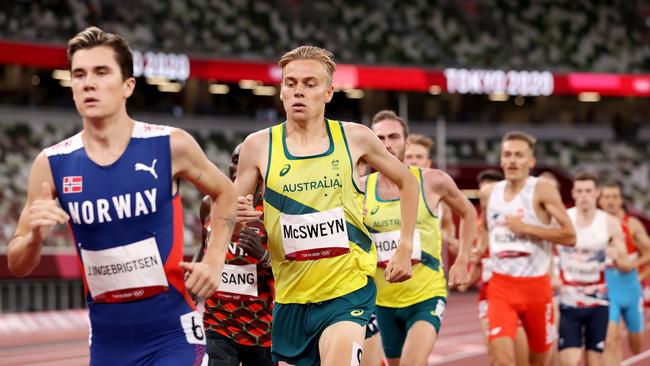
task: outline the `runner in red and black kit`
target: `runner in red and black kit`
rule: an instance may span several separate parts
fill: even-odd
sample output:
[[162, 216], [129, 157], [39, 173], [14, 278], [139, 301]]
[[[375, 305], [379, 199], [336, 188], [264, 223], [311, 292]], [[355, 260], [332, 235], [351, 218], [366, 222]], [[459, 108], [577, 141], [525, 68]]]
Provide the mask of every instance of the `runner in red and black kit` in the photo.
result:
[[[233, 235], [227, 254], [219, 291], [206, 300], [203, 319], [207, 337], [207, 353], [209, 357], [208, 366], [247, 366], [260, 366], [275, 365], [271, 359], [271, 330], [274, 288], [274, 281], [270, 266], [270, 258], [267, 250], [266, 235], [262, 219], [249, 223], [239, 234]], [[204, 239], [210, 229], [210, 219], [207, 210], [209, 199], [203, 199], [201, 210], [201, 219], [204, 225]], [[230, 179], [235, 179], [240, 146], [233, 151], [230, 170]], [[257, 210], [262, 211], [261, 194], [256, 194], [254, 200]]]

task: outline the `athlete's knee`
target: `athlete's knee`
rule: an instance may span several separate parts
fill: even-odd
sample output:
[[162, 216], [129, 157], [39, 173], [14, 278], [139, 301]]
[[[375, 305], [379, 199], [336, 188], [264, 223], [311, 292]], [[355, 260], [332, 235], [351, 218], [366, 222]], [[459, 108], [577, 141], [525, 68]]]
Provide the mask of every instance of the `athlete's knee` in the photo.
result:
[[633, 354], [639, 354], [642, 350], [643, 343], [643, 339], [642, 337], [644, 333], [638, 333], [634, 334], [629, 334], [628, 337], [628, 343], [630, 350]]
[[618, 332], [616, 331], [608, 331], [605, 341], [605, 350], [611, 350], [616, 349], [619, 345], [619, 339]]
[[427, 365], [427, 361], [428, 355], [424, 357], [420, 355], [409, 354], [403, 353], [400, 359], [399, 365], [402, 366], [425, 366]]
[[548, 351], [539, 353], [533, 352], [531, 352], [529, 358], [530, 356], [530, 365], [533, 366], [546, 366], [549, 364], [550, 358], [550, 353], [551, 352]]
[[515, 366], [515, 362], [514, 351], [513, 347], [509, 347], [504, 344], [500, 344], [498, 339], [490, 342], [490, 357], [492, 366]]

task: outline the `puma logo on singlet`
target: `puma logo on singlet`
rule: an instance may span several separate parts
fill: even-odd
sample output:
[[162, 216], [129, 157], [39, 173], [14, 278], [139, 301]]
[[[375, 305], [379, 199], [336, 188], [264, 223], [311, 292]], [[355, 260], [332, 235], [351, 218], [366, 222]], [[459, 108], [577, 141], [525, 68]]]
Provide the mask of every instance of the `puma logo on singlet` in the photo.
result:
[[135, 171], [147, 171], [153, 175], [155, 179], [159, 179], [155, 170], [155, 165], [158, 159], [154, 159], [152, 163], [151, 167], [148, 166], [142, 163], [136, 163], [135, 166]]

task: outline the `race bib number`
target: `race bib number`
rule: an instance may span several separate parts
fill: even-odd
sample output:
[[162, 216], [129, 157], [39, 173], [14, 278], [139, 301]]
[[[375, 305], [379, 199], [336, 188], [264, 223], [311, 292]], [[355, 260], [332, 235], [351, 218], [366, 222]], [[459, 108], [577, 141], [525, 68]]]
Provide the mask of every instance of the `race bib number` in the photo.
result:
[[218, 291], [217, 296], [228, 299], [233, 299], [237, 300], [243, 298], [253, 298], [258, 296], [257, 275], [257, 268], [256, 264], [236, 265], [225, 264], [221, 274], [221, 284]]
[[195, 311], [180, 316], [180, 319], [182, 327], [186, 336], [186, 339], [189, 344], [206, 345], [206, 339], [205, 332], [203, 326], [203, 322], [201, 314]]
[[286, 259], [293, 260], [312, 260], [324, 258], [340, 256], [349, 252], [349, 241], [343, 208], [341, 207], [326, 211], [308, 214], [297, 215], [281, 214], [280, 219], [282, 234], [282, 241]]
[[532, 254], [532, 249], [528, 243], [524, 242], [524, 238], [520, 237], [504, 226], [494, 226], [491, 231], [490, 236], [490, 251], [496, 254], [497, 257], [520, 256], [523, 254], [528, 255]]
[[362, 346], [359, 344], [353, 341], [352, 346], [352, 353], [350, 363], [351, 366], [358, 366], [360, 365], [363, 352]]
[[109, 249], [94, 251], [81, 249], [81, 255], [88, 287], [94, 301], [111, 303], [132, 301], [150, 297], [167, 290], [168, 282], [164, 270], [164, 265], [159, 253], [155, 238], [152, 237], [141, 241]]
[[580, 283], [587, 284], [596, 283], [600, 281], [604, 264], [601, 259], [605, 254], [592, 251], [582, 251], [578, 249], [574, 249], [571, 253], [567, 254], [561, 253], [561, 268], [563, 277], [567, 283]]
[[[374, 243], [377, 251], [378, 265], [382, 267], [386, 267], [390, 259], [395, 254], [400, 238], [400, 232], [399, 230], [393, 231], [381, 233], [375, 233], [371, 234]], [[413, 249], [411, 258], [412, 262], [416, 263], [421, 261], [421, 246], [420, 233], [417, 229], [414, 231], [413, 244]]]

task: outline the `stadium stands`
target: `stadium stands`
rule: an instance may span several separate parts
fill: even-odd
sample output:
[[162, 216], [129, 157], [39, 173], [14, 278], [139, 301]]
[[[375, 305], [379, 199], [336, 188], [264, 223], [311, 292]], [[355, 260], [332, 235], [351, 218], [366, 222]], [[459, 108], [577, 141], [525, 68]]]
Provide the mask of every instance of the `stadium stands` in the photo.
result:
[[498, 0], [481, 1], [409, 0], [362, 1], [240, 0], [147, 0], [136, 2], [122, 0], [64, 1], [19, 1], [0, 7], [0, 38], [30, 41], [61, 43], [88, 25], [97, 25], [126, 36], [135, 48], [208, 54], [213, 57], [225, 57], [274, 60], [282, 52], [304, 43], [311, 43], [333, 50], [339, 62], [382, 64], [413, 64], [446, 67], [456, 66], [507, 69], [551, 69], [559, 71], [637, 72], [646, 68], [650, 55], [648, 32], [647, 10], [641, 2], [619, 0], [611, 2], [574, 1], [567, 5], [561, 2], [541, 2]]

